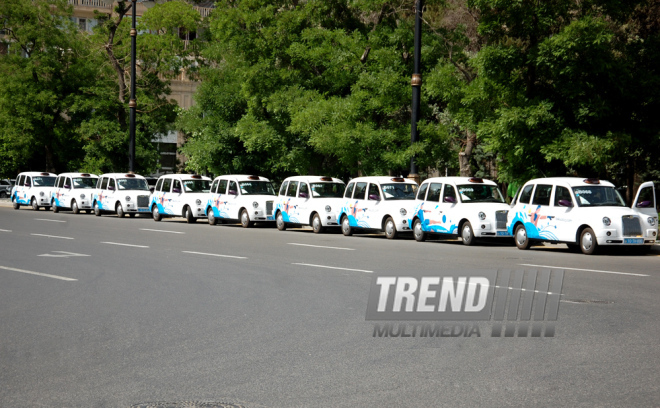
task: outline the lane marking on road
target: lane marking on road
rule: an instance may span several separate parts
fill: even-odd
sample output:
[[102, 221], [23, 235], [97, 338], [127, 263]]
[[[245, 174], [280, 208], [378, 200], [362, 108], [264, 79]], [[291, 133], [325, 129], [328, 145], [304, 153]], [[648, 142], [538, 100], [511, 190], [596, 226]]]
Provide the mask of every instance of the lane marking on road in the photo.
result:
[[308, 244], [296, 243], [287, 243], [290, 245], [303, 246], [307, 247], [324, 248], [328, 249], [347, 250], [354, 250], [356, 249], [339, 247], [326, 246], [312, 245]]
[[32, 233], [29, 235], [36, 236], [45, 237], [49, 238], [68, 239], [72, 240], [75, 238], [70, 237], [58, 236], [43, 234], [38, 234]]
[[106, 244], [113, 245], [124, 246], [140, 248], [149, 248], [149, 246], [138, 245], [121, 243], [111, 242], [101, 242], [101, 244]]
[[144, 231], [159, 232], [177, 234], [185, 234], [185, 232], [174, 231], [164, 230], [152, 229], [140, 228], [140, 230]]
[[182, 251], [182, 253], [192, 254], [209, 256], [222, 257], [228, 258], [245, 259], [249, 259], [246, 257], [229, 255], [217, 254], [199, 252], [191, 251]]
[[528, 264], [518, 264], [521, 266], [525, 266], [545, 268], [552, 269], [561, 269], [568, 270], [583, 271], [600, 273], [611, 274], [623, 275], [630, 276], [647, 277], [651, 275], [644, 274], [630, 273], [611, 271], [596, 270], [579, 268], [575, 268], [555, 266], [540, 265]]
[[50, 254], [50, 253], [38, 255], [38, 256], [47, 257], [70, 258], [68, 257], [88, 257], [92, 255], [90, 255], [75, 253], [63, 251], [51, 251], [55, 253], [56, 254]]
[[356, 269], [337, 267], [320, 265], [303, 263], [291, 263], [294, 265], [308, 266], [322, 268], [332, 269], [349, 271], [353, 271], [367, 273], [373, 273], [373, 271], [367, 270]]
[[12, 230], [10, 230], [0, 229], [0, 232], [12, 232]]
[[1, 269], [18, 272], [28, 274], [34, 275], [51, 278], [60, 280], [69, 281], [77, 281], [77, 279], [54, 275], [31, 271], [23, 270], [21, 269], [2, 266], [0, 266], [0, 270]]
[[45, 221], [52, 222], [66, 223], [68, 221], [61, 220], [47, 219], [43, 219], [35, 218], [35, 220]]

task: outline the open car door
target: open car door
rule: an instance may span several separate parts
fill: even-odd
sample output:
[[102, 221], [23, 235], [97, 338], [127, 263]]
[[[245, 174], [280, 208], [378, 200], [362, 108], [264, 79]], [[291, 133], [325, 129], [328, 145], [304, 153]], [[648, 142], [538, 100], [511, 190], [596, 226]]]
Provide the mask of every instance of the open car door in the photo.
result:
[[634, 200], [632, 208], [650, 216], [653, 216], [657, 217], [656, 200], [653, 182], [644, 182], [639, 188], [635, 200]]

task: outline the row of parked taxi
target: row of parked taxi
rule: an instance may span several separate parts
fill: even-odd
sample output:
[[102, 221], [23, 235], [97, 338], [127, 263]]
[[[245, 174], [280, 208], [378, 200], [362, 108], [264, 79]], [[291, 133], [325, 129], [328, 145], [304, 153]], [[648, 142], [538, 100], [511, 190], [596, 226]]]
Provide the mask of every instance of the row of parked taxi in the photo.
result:
[[145, 178], [137, 174], [111, 173], [98, 176], [86, 173], [53, 173], [26, 172], [19, 175], [10, 196], [15, 210], [26, 204], [36, 211], [41, 207], [55, 211], [70, 210], [76, 214], [85, 211], [100, 216], [105, 213], [114, 213], [120, 218], [148, 212], [156, 222], [168, 217], [183, 217], [190, 223], [204, 218], [212, 225], [225, 222], [238, 222], [247, 229], [256, 222], [274, 224], [280, 231], [292, 226], [311, 226], [316, 234], [330, 228], [339, 228], [345, 236], [364, 231], [382, 231], [391, 240], [401, 233], [411, 233], [418, 242], [434, 235], [458, 236], [466, 246], [480, 239], [512, 240], [520, 250], [539, 242], [565, 243], [573, 250], [592, 255], [598, 247], [611, 245], [628, 246], [642, 252], [650, 250], [657, 240], [658, 216], [653, 182], [642, 183], [631, 208], [627, 206], [612, 183], [596, 179], [570, 178], [544, 178], [527, 181], [508, 205], [495, 182], [481, 178], [441, 177], [427, 179], [419, 186], [412, 180], [395, 177], [360, 177], [349, 180], [348, 185], [338, 178], [314, 176], [296, 176], [285, 179], [276, 192], [268, 178], [252, 175], [223, 175], [212, 180], [204, 175], [173, 174], [161, 176], [151, 192]]

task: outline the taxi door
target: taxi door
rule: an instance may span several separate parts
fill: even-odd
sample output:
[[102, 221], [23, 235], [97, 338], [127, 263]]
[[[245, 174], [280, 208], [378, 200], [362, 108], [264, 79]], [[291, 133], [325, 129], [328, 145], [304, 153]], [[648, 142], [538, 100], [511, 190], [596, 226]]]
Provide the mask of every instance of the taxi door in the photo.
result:
[[[233, 180], [229, 180], [228, 193], [225, 198], [223, 202], [223, 210], [228, 214], [228, 218], [235, 219], [240, 219], [240, 214], [239, 212], [241, 208], [240, 204], [242, 195], [239, 189], [239, 186], [237, 182]], [[251, 202], [245, 202], [244, 204], [249, 211], [252, 207]], [[250, 196], [245, 196], [248, 198]]]
[[634, 202], [632, 208], [649, 216], [657, 217], [656, 200], [653, 182], [646, 182], [641, 184], [639, 188]]
[[558, 241], [574, 242], [576, 238], [576, 227], [578, 224], [573, 220], [573, 216], [575, 205], [569, 188], [558, 185], [554, 187], [554, 194], [552, 200], [552, 205], [545, 209], [545, 215], [548, 220], [548, 231], [552, 232]]
[[297, 194], [299, 183], [298, 181], [290, 181], [287, 188], [285, 197], [283, 205], [283, 218], [285, 222], [296, 223], [300, 223], [299, 216], [299, 210], [300, 212], [299, 204], [299, 200]]
[[368, 183], [366, 182], [356, 182], [352, 199], [348, 207], [349, 213], [349, 222], [352, 227], [371, 228], [369, 221], [369, 216], [367, 212], [369, 206], [368, 206], [366, 198]]
[[382, 219], [387, 212], [383, 209], [386, 205], [383, 200], [383, 195], [381, 194], [379, 185], [375, 183], [369, 183], [366, 199], [364, 205], [366, 209], [368, 223], [370, 228], [378, 229], [382, 229]]
[[[435, 182], [427, 184], [428, 188], [428, 192], [426, 198], [422, 203], [418, 211], [418, 215], [422, 224], [422, 231], [440, 233], [452, 233], [452, 226], [456, 223], [451, 216], [451, 212], [446, 210], [451, 206], [442, 206], [440, 200], [442, 196], [443, 183]], [[420, 190], [421, 195], [420, 198], [423, 198], [423, 194]]]
[[112, 211], [116, 210], [114, 204], [119, 196], [117, 189], [117, 184], [115, 178], [109, 178], [107, 188], [105, 191], [104, 196], [102, 201], [104, 209]]
[[298, 197], [297, 199], [299, 208], [299, 214], [298, 218], [301, 223], [306, 224], [310, 223], [310, 217], [312, 208], [311, 197], [311, 192], [309, 186], [307, 182], [301, 181], [299, 186]]
[[66, 177], [63, 181], [62, 187], [60, 190], [60, 197], [59, 201], [61, 206], [68, 208], [71, 208], [71, 201], [73, 197], [72, 191], [73, 187], [71, 177]]
[[457, 216], [457, 211], [460, 205], [458, 195], [455, 187], [451, 184], [445, 184], [443, 190], [441, 198], [438, 207], [438, 214], [436, 215], [441, 222], [440, 227], [440, 231], [452, 234], [459, 234], [458, 228], [460, 220]]
[[173, 215], [183, 215], [183, 203], [184, 199], [183, 195], [184, 193], [181, 181], [178, 179], [172, 179], [172, 190], [168, 197], [170, 197], [169, 204], [169, 209]]

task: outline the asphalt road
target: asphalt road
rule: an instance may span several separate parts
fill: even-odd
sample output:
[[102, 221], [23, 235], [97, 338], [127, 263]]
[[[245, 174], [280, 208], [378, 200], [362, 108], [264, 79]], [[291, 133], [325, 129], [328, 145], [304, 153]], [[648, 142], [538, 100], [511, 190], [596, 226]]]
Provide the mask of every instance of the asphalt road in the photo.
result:
[[[376, 235], [345, 237], [338, 232], [319, 235], [300, 229], [283, 232], [265, 226], [246, 230], [236, 225], [209, 226], [205, 221], [190, 226], [178, 218], [157, 223], [149, 218], [120, 219], [116, 217], [0, 208], [0, 407], [130, 407], [152, 402], [166, 402], [178, 407], [185, 401], [233, 403], [247, 407], [550, 406], [590, 407], [597, 406], [658, 406], [660, 354], [660, 245], [646, 256], [617, 253], [590, 257], [569, 252], [564, 245], [537, 247], [525, 252], [508, 245], [463, 246], [459, 241], [445, 240], [417, 243], [411, 237], [392, 241]], [[370, 285], [374, 274], [449, 271], [529, 270], [566, 267], [555, 337], [495, 338], [483, 330], [480, 337], [435, 337], [381, 338], [373, 336], [375, 322], [364, 320]]]

